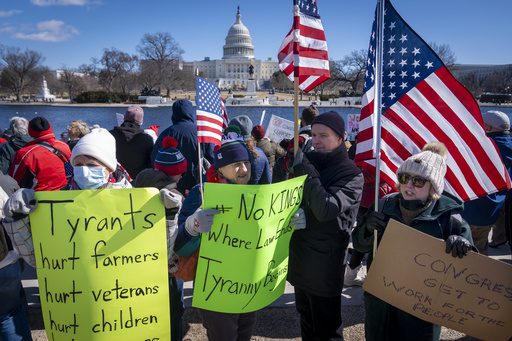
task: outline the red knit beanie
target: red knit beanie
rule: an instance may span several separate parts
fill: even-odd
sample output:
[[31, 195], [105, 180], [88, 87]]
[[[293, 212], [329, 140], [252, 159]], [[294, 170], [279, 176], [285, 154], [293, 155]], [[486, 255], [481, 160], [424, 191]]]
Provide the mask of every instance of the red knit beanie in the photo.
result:
[[265, 136], [265, 128], [261, 125], [257, 125], [255, 126], [254, 126], [251, 133], [254, 138], [259, 141], [260, 140]]
[[29, 135], [33, 138], [37, 138], [48, 134], [53, 133], [52, 127], [47, 119], [43, 117], [36, 117], [31, 120], [30, 119], [28, 130]]

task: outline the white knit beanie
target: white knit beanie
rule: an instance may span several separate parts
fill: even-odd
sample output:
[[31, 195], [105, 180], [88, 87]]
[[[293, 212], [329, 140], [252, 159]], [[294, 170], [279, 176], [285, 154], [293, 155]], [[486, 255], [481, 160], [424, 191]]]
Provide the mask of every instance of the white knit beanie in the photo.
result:
[[404, 162], [398, 169], [397, 174], [401, 173], [405, 173], [422, 177], [429, 180], [435, 192], [439, 195], [441, 195], [444, 189], [444, 178], [447, 170], [446, 159], [448, 153], [444, 144], [439, 142], [433, 142], [423, 146], [423, 151], [408, 158]]
[[75, 146], [72, 151], [71, 159], [71, 163], [73, 166], [75, 157], [82, 155], [93, 157], [102, 163], [113, 172], [117, 168], [116, 149], [116, 143], [115, 138], [111, 135], [109, 131], [103, 128], [95, 128], [89, 133], [82, 137]]

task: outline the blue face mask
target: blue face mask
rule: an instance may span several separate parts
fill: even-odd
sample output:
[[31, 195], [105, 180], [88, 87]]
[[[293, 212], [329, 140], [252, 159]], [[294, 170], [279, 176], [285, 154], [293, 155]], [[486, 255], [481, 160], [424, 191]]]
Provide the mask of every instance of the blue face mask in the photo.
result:
[[107, 183], [107, 179], [105, 177], [105, 173], [104, 171], [105, 167], [101, 166], [73, 166], [74, 172], [73, 178], [77, 185], [82, 189], [96, 189]]

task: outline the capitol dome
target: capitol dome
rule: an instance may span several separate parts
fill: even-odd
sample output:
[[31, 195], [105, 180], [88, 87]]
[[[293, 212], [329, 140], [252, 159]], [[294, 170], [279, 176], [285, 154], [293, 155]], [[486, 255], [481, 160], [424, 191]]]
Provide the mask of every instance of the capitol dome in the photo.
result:
[[247, 27], [242, 23], [241, 18], [240, 11], [239, 7], [237, 8], [236, 21], [230, 28], [226, 37], [225, 41], [225, 45], [223, 47], [223, 59], [240, 58], [254, 59], [254, 47], [252, 43], [252, 39], [249, 31]]

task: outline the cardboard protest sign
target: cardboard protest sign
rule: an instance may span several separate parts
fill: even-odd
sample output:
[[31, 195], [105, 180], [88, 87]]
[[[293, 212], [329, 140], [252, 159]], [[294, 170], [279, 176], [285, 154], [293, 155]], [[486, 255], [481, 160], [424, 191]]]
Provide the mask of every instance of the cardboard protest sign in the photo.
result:
[[42, 310], [48, 340], [170, 340], [170, 319], [165, 214], [157, 189], [135, 189], [114, 189], [48, 192], [36, 192], [37, 208], [30, 216], [34, 245]]
[[292, 139], [294, 135], [294, 125], [293, 121], [287, 120], [275, 115], [272, 115], [268, 126], [266, 130], [265, 136], [269, 138], [273, 141], [277, 143], [284, 139]]
[[267, 306], [284, 293], [285, 284], [288, 268], [289, 243], [293, 228], [289, 223], [290, 218], [300, 206], [305, 176], [270, 185], [232, 185], [205, 183], [203, 208], [218, 208], [220, 212], [215, 218], [211, 231], [202, 235], [198, 265], [194, 285], [193, 306], [213, 311], [229, 313], [241, 313], [254, 311]]
[[390, 219], [363, 287], [367, 291], [392, 305], [421, 319], [453, 329], [484, 340], [508, 340], [512, 335], [512, 266], [472, 252], [460, 259], [445, 253], [445, 242], [427, 235]]

